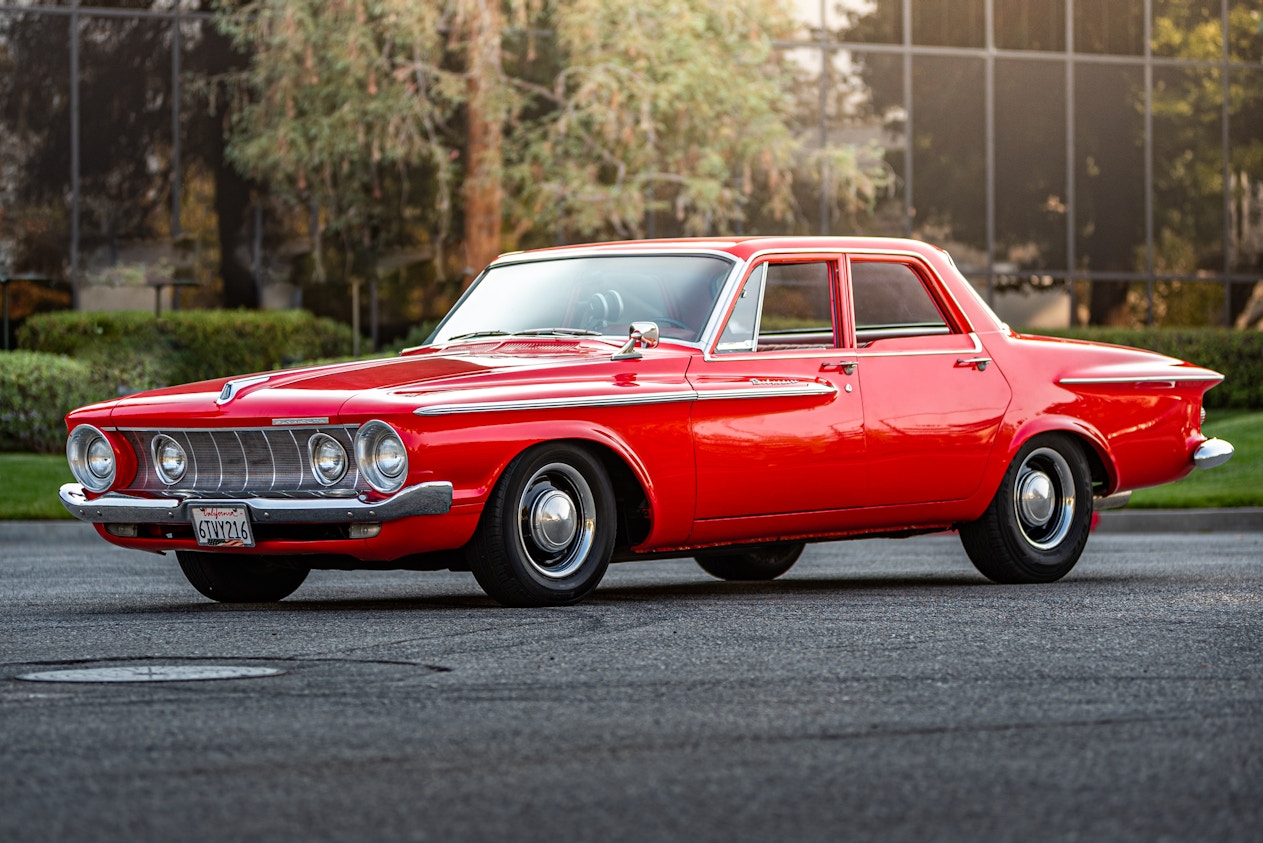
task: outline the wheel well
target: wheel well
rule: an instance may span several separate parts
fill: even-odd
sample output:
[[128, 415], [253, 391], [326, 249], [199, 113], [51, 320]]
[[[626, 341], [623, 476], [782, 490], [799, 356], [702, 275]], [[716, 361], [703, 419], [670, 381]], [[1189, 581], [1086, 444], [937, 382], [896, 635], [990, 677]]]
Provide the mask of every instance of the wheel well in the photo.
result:
[[613, 487], [618, 513], [618, 525], [615, 542], [615, 548], [630, 547], [640, 543], [648, 536], [652, 520], [645, 491], [636, 475], [620, 454], [603, 444], [586, 440], [558, 440], [585, 449], [600, 461], [607, 472]]
[[1043, 430], [1039, 435], [1051, 433], [1059, 433], [1072, 439], [1080, 448], [1089, 466], [1091, 487], [1095, 495], [1102, 495], [1109, 486], [1111, 481], [1111, 475], [1102, 456], [1092, 441], [1077, 431], [1065, 429]]

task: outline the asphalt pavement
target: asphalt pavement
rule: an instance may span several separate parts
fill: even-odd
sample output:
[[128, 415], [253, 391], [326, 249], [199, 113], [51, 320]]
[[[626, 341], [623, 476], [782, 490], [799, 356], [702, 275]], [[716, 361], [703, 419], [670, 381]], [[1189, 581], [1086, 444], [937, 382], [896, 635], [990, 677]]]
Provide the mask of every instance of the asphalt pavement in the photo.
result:
[[[196, 595], [171, 559], [111, 548], [80, 523], [3, 525], [0, 545], [0, 841], [644, 840], [1093, 840], [1256, 841], [1263, 838], [1263, 531], [1119, 533], [1104, 519], [1080, 563], [1063, 582], [1046, 586], [995, 586], [975, 573], [952, 535], [815, 545], [787, 576], [767, 585], [712, 581], [689, 559], [616, 565], [590, 601], [560, 610], [505, 610], [487, 600], [467, 573], [316, 572], [294, 596], [276, 605], [219, 606]], [[120, 684], [31, 683], [16, 677], [68, 668], [201, 666], [280, 669], [272, 678]]]

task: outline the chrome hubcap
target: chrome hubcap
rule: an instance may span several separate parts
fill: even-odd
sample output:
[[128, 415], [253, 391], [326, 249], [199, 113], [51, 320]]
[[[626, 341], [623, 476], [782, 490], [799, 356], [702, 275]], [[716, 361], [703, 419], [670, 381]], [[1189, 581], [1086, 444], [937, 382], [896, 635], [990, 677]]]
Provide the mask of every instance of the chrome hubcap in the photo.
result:
[[1027, 455], [1019, 468], [1013, 494], [1013, 505], [1022, 537], [1031, 546], [1039, 550], [1051, 550], [1061, 544], [1069, 534], [1073, 521], [1076, 502], [1074, 478], [1068, 462], [1058, 451], [1050, 448], [1038, 448]]
[[1018, 503], [1023, 521], [1037, 525], [1045, 525], [1054, 513], [1055, 500], [1053, 483], [1047, 475], [1038, 471], [1033, 471], [1024, 478], [1018, 491]]
[[565, 548], [574, 537], [578, 529], [578, 518], [573, 502], [566, 494], [555, 489], [548, 489], [538, 496], [531, 508], [530, 527], [533, 539], [540, 547], [554, 552]]
[[596, 503], [588, 482], [578, 470], [566, 463], [552, 463], [537, 470], [524, 486], [517, 506], [519, 518], [518, 541], [528, 563], [535, 572], [550, 579], [562, 579], [577, 572], [589, 558], [596, 534]]

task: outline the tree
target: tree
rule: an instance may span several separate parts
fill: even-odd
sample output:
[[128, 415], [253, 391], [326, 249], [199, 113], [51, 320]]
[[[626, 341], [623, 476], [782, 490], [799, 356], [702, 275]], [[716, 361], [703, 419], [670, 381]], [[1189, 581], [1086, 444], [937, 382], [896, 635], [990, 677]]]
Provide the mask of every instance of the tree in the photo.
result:
[[791, 72], [773, 50], [773, 38], [788, 31], [793, 16], [781, 0], [565, 0], [555, 2], [467, 0], [421, 3], [404, 0], [254, 0], [226, 12], [223, 25], [240, 49], [252, 54], [250, 68], [236, 78], [240, 96], [229, 154], [244, 170], [296, 205], [319, 205], [324, 226], [370, 263], [382, 236], [404, 206], [416, 208], [418, 183], [432, 186], [433, 209], [424, 213], [438, 248], [463, 210], [464, 267], [474, 271], [527, 234], [547, 240], [559, 230], [590, 236], [644, 236], [646, 213], [667, 209], [685, 233], [724, 232], [740, 221], [752, 197], [784, 218], [792, 215], [793, 166], [828, 170], [836, 195], [857, 206], [869, 201], [883, 175], [879, 164], [831, 150], [804, 155], [791, 130]]

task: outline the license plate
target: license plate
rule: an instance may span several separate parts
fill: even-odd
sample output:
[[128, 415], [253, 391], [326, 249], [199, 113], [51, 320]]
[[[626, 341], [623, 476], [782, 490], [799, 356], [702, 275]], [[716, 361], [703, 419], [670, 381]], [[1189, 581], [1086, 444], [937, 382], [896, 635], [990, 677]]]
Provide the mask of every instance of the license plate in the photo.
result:
[[191, 506], [192, 521], [198, 545], [210, 547], [254, 547], [255, 544], [247, 509], [243, 506]]

